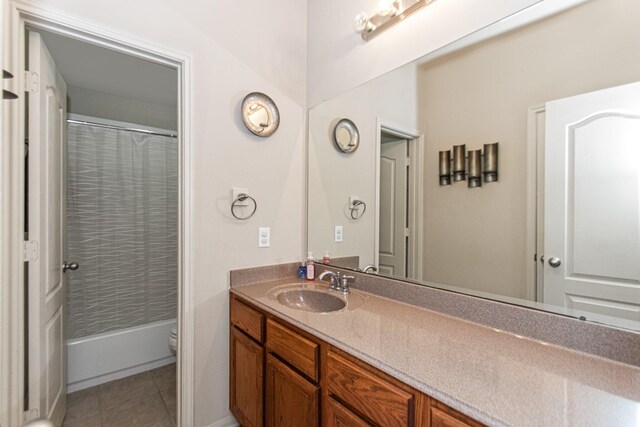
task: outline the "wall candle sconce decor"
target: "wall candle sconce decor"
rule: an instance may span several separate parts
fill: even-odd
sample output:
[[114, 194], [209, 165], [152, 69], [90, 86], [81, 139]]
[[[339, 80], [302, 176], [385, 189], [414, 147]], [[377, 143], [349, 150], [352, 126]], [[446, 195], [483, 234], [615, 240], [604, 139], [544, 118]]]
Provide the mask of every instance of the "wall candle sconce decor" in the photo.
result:
[[439, 171], [440, 185], [442, 186], [447, 185], [451, 185], [451, 153], [450, 149], [445, 151], [439, 151]]
[[457, 145], [453, 147], [453, 181], [455, 182], [464, 180], [466, 175], [465, 171], [466, 157], [466, 147], [463, 143], [462, 145]]
[[486, 183], [498, 181], [498, 142], [491, 144], [484, 144], [484, 161], [483, 168], [484, 180]]
[[451, 185], [453, 177], [453, 183], [467, 179], [469, 188], [476, 188], [482, 186], [483, 176], [485, 183], [497, 182], [498, 178], [498, 142], [490, 144], [484, 144], [483, 150], [470, 150], [467, 155], [465, 144], [453, 146], [453, 160], [451, 157], [451, 150], [439, 151], [439, 182], [440, 186]]
[[354, 30], [359, 33], [364, 40], [367, 41], [426, 6], [434, 2], [436, 0], [379, 0], [378, 11], [370, 18], [366, 12], [362, 12], [356, 15], [354, 22]]
[[482, 150], [474, 150], [469, 152], [469, 164], [468, 187], [473, 188], [482, 186], [481, 163]]

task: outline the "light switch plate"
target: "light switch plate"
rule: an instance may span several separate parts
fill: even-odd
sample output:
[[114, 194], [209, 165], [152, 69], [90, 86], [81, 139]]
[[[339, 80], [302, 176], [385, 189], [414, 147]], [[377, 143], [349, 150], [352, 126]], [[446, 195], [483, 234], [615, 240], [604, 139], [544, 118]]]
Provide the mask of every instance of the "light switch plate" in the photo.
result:
[[334, 235], [334, 241], [335, 243], [339, 243], [343, 242], [343, 226], [335, 226]]
[[260, 227], [258, 230], [258, 246], [259, 248], [263, 248], [270, 247], [270, 228], [268, 227]]

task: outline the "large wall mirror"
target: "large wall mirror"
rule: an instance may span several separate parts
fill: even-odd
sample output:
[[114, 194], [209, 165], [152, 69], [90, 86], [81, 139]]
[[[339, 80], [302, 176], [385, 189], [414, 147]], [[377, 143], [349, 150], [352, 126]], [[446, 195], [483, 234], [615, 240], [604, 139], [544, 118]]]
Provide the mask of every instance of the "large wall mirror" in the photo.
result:
[[[591, 0], [550, 16], [470, 44], [459, 41], [460, 48], [447, 47], [316, 106], [309, 111], [308, 247], [317, 257], [329, 251], [332, 265], [360, 269], [374, 264], [378, 274], [601, 322], [614, 326], [640, 330], [640, 82], [640, 2], [628, 0]], [[499, 180], [470, 189], [465, 180], [441, 187], [438, 172], [438, 152], [463, 143], [471, 151], [499, 142]], [[331, 134], [337, 120], [346, 117], [355, 123], [360, 133], [360, 149], [349, 156], [337, 151]], [[367, 211], [355, 220], [350, 214], [350, 200], [365, 201]], [[342, 242], [336, 242], [336, 227], [342, 227]]]

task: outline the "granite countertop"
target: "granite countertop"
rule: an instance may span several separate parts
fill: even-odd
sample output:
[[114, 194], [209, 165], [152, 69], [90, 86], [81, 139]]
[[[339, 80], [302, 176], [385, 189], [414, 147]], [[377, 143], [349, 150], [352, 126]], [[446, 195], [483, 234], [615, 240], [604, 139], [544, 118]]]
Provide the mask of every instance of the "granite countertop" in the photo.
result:
[[232, 292], [270, 313], [277, 316], [364, 361], [477, 420], [494, 426], [560, 426], [585, 425], [635, 427], [640, 426], [640, 368], [537, 341], [354, 289], [347, 298], [347, 309], [327, 314], [306, 312], [287, 307], [277, 302], [273, 296], [274, 288], [293, 283], [309, 287], [328, 287], [317, 282], [305, 282], [298, 279], [283, 279], [232, 288]]

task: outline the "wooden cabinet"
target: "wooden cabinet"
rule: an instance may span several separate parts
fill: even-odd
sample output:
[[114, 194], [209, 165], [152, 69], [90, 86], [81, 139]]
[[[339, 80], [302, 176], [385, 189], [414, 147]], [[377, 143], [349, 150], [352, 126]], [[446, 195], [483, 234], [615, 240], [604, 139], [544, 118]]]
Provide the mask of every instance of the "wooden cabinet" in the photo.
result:
[[230, 305], [230, 318], [231, 324], [251, 337], [260, 343], [263, 343], [263, 333], [264, 315], [258, 311], [241, 302], [237, 298], [232, 298]]
[[328, 397], [326, 407], [326, 427], [370, 427], [372, 426], [350, 410], [338, 402], [333, 397]]
[[246, 427], [261, 427], [263, 423], [263, 371], [264, 349], [235, 327], [231, 327], [230, 356], [230, 409], [240, 424]]
[[230, 408], [239, 423], [245, 427], [301, 427], [322, 425], [328, 427], [402, 426], [411, 427], [481, 427], [480, 423], [429, 397], [381, 371], [266, 312], [232, 294], [230, 312]]
[[429, 422], [427, 425], [430, 427], [480, 427], [483, 425], [468, 417], [437, 401], [430, 399], [432, 403], [428, 406], [429, 414]]
[[376, 373], [362, 367], [344, 357], [329, 350], [326, 367], [327, 375], [326, 381], [328, 393], [339, 398], [344, 403], [377, 424], [383, 426], [404, 426], [413, 425], [414, 394], [398, 387], [383, 379]]
[[265, 396], [266, 402], [266, 427], [316, 427], [319, 423], [319, 388], [272, 355], [267, 355]]
[[319, 362], [319, 345], [309, 340], [274, 321], [270, 319], [267, 322], [267, 349], [271, 352], [277, 355], [286, 361], [292, 366], [314, 381], [318, 381]]

